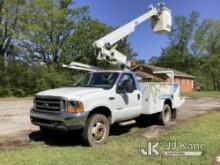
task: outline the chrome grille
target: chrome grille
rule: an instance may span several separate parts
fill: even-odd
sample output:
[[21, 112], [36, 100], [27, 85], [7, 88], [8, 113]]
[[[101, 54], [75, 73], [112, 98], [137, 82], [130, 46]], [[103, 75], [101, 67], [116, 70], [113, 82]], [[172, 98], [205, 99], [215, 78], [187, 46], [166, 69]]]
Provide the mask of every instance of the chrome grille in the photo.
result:
[[64, 110], [66, 105], [66, 103], [64, 99], [56, 97], [37, 97], [39, 96], [35, 97], [35, 109], [39, 111], [44, 111], [55, 112], [59, 112]]

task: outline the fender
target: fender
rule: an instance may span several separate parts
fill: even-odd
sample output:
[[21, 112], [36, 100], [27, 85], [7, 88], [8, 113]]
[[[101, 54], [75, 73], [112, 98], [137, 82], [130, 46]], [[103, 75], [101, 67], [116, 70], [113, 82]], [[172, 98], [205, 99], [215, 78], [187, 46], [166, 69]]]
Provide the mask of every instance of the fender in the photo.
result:
[[98, 107], [105, 107], [109, 109], [111, 113], [111, 118], [111, 123], [114, 122], [114, 116], [112, 116], [113, 115], [112, 108], [110, 104], [109, 99], [106, 99], [110, 97], [107, 96], [99, 98], [101, 97], [95, 97], [93, 96], [92, 98], [88, 99], [88, 97], [82, 99], [82, 100], [84, 104], [85, 111], [89, 112], [93, 110]]

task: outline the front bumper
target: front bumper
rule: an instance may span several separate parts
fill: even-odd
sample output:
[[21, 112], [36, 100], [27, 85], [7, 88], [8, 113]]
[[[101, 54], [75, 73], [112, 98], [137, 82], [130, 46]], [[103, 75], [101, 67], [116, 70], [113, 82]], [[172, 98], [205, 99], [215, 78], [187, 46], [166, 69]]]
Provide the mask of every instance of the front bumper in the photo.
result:
[[89, 112], [75, 113], [68, 113], [64, 111], [59, 113], [54, 113], [40, 112], [32, 108], [30, 112], [30, 117], [32, 124], [53, 129], [62, 130], [64, 131], [77, 130], [84, 128]]

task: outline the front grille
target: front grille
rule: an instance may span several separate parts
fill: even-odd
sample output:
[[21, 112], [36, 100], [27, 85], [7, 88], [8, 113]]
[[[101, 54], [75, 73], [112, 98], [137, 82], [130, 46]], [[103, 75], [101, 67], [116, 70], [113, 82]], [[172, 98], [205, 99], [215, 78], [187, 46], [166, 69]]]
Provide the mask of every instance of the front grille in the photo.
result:
[[66, 105], [66, 103], [65, 99], [60, 98], [56, 97], [37, 97], [39, 96], [35, 97], [35, 109], [39, 111], [44, 111], [55, 112], [59, 112], [64, 110]]

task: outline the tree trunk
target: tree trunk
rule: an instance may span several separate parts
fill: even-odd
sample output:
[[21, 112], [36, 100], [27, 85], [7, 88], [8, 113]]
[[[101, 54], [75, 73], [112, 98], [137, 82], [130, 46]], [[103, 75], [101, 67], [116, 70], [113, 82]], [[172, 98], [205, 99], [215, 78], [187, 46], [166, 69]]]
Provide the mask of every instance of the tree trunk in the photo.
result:
[[[0, 67], [1, 69], [4, 65], [4, 57], [3, 42], [3, 28], [0, 28], [0, 40], [1, 38], [0, 45]], [[0, 21], [2, 25], [2, 21], [3, 7], [3, 0], [0, 0]]]

